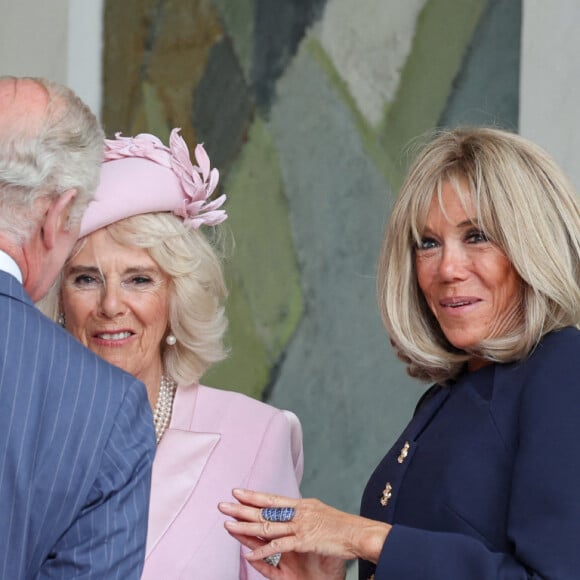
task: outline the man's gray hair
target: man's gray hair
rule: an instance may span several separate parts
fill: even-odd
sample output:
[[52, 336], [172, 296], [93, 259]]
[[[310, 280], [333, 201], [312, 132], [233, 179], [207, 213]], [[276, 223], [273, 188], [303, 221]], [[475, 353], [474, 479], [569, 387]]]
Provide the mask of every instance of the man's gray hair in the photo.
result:
[[[76, 94], [65, 86], [40, 78], [28, 78], [46, 90], [48, 101], [46, 113], [38, 129], [32, 133], [24, 128], [21, 132], [17, 129], [9, 134], [0, 134], [0, 230], [19, 245], [31, 234], [40, 216], [34, 214], [35, 204], [39, 198], [57, 196], [73, 187], [77, 192], [70, 217], [70, 226], [78, 223], [97, 186], [102, 158], [104, 136], [97, 118]], [[12, 77], [0, 77], [1, 81]]]

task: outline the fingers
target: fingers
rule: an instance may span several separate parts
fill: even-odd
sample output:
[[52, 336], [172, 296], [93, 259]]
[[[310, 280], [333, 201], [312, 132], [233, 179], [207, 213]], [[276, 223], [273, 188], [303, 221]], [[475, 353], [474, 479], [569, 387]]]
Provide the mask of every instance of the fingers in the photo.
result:
[[276, 580], [283, 577], [279, 569], [269, 564], [262, 560], [257, 560], [255, 561], [249, 561], [250, 565], [254, 568], [261, 574], [270, 580]]
[[225, 522], [224, 525], [227, 531], [242, 544], [253, 551], [245, 554], [245, 558], [250, 561], [256, 561], [277, 553], [285, 553], [294, 551], [296, 543], [294, 537], [290, 536], [277, 537], [268, 542], [257, 537], [248, 535], [238, 529], [241, 527], [235, 522]]
[[295, 507], [300, 500], [283, 496], [267, 493], [258, 492], [250, 490], [242, 489], [237, 489], [232, 490], [233, 496], [241, 503], [256, 507]]
[[[291, 506], [259, 508], [237, 503], [223, 502], [218, 503], [218, 509], [224, 514], [242, 522], [251, 523], [267, 523], [265, 522], [284, 523], [289, 522], [293, 520], [297, 509]], [[290, 529], [284, 527], [280, 528], [267, 529], [277, 533], [287, 533]]]
[[[263, 558], [253, 559], [247, 553], [245, 556], [249, 563], [260, 573], [267, 578], [274, 580], [285, 577], [276, 566], [274, 567], [263, 560]], [[265, 543], [259, 539], [238, 534], [230, 531], [231, 535], [244, 546], [252, 550], [262, 547], [264, 547]], [[268, 550], [263, 557], [267, 557], [276, 553], [275, 551]]]
[[226, 515], [235, 518], [237, 522], [228, 522], [232, 524], [236, 523], [236, 527], [231, 526], [231, 530], [248, 535], [252, 535], [270, 538], [292, 533], [292, 529], [287, 522], [274, 522], [263, 518], [262, 509], [256, 508], [252, 508], [238, 504], [234, 504], [223, 502], [218, 504], [218, 509]]
[[262, 517], [261, 508], [249, 507], [241, 504], [225, 502], [221, 502], [217, 505], [219, 510], [226, 515], [248, 522], [256, 522], [265, 521]]
[[292, 535], [293, 537], [293, 531], [289, 523], [275, 523], [266, 521], [258, 523], [240, 522], [227, 520], [224, 525], [228, 531], [233, 533], [262, 538], [270, 540]]
[[257, 549], [257, 548], [261, 547], [267, 543], [264, 541], [254, 537], [242, 535], [243, 534], [238, 534], [232, 531], [229, 531], [230, 535], [234, 538], [241, 544], [251, 550]]

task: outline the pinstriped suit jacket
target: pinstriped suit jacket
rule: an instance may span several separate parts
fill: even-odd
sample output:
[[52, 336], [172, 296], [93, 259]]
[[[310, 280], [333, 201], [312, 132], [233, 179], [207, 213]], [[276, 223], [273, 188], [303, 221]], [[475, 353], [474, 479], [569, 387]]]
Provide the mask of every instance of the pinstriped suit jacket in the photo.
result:
[[0, 270], [0, 547], [0, 580], [59, 578], [114, 579], [140, 578], [146, 537], [151, 464], [155, 445], [150, 407], [142, 384], [129, 375], [109, 365], [91, 353], [65, 331], [43, 316], [34, 306], [16, 279]]

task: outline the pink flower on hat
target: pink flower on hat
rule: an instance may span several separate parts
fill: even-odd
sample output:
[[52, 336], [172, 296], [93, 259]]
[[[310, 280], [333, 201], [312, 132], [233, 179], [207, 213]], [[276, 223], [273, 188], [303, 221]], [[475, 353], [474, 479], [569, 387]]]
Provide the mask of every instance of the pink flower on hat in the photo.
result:
[[155, 135], [143, 133], [133, 137], [124, 137], [119, 133], [115, 134], [115, 139], [105, 139], [105, 161], [127, 158], [142, 158], [150, 160], [173, 171], [178, 179], [185, 194], [181, 206], [174, 208], [173, 213], [183, 218], [185, 224], [197, 229], [202, 225], [214, 226], [227, 219], [227, 212], [221, 208], [226, 199], [226, 195], [222, 195], [214, 200], [209, 200], [218, 185], [219, 173], [216, 168], [210, 169], [210, 160], [202, 144], [198, 144], [195, 149], [196, 166], [191, 163], [188, 146], [179, 134], [180, 128], [174, 128], [171, 132], [168, 148]]

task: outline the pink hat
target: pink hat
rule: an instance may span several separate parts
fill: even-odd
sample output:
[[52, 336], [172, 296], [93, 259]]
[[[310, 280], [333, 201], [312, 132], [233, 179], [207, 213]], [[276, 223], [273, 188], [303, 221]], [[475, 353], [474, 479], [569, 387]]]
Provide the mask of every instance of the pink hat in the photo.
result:
[[227, 213], [221, 207], [227, 198], [224, 194], [212, 201], [208, 201], [220, 180], [218, 169], [210, 169], [210, 160], [202, 145], [197, 145], [195, 149], [196, 166], [192, 165], [186, 143], [179, 134], [179, 128], [171, 130], [168, 148], [155, 135], [141, 134], [134, 137], [123, 137], [118, 132], [113, 140], [105, 139], [105, 155], [101, 170], [100, 184], [82, 219], [80, 237], [125, 218], [140, 214], [154, 212], [171, 212], [183, 218], [186, 224], [196, 229], [203, 225], [216, 225], [227, 219]]

